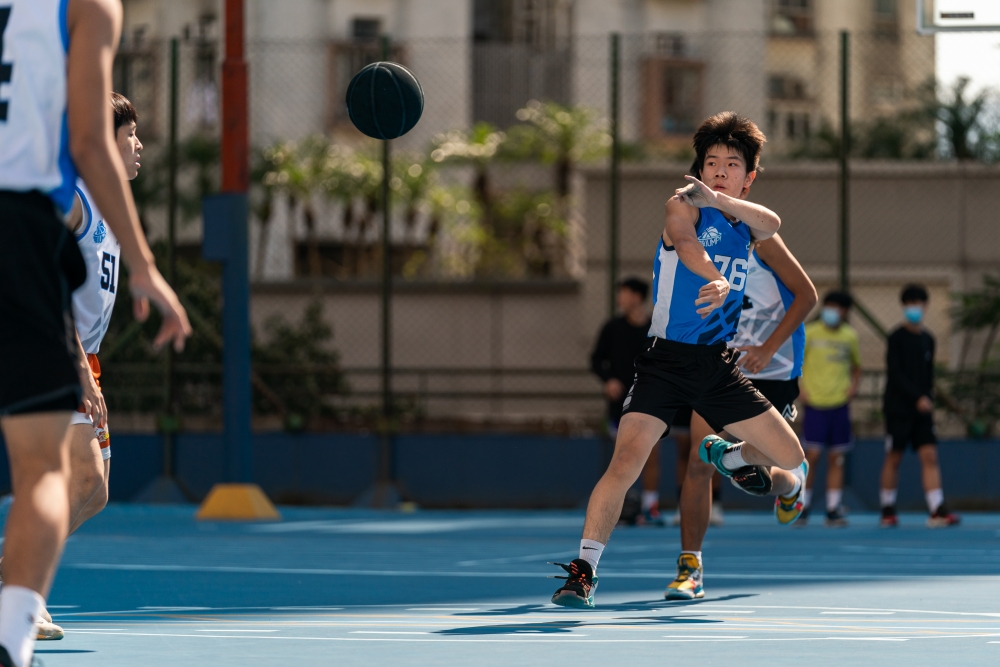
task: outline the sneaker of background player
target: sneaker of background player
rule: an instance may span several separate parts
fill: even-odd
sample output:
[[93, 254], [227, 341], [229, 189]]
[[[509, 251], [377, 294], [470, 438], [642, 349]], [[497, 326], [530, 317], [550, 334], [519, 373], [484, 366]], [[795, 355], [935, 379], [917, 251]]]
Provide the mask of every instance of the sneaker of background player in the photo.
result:
[[681, 553], [677, 561], [677, 577], [667, 586], [664, 596], [666, 600], [690, 600], [704, 597], [703, 581], [703, 569], [696, 555], [692, 553]]
[[52, 622], [51, 616], [47, 610], [43, 608], [41, 616], [36, 624], [37, 630], [37, 634], [36, 639], [41, 641], [52, 640], [60, 640], [64, 638], [64, 632], [62, 628]]
[[935, 512], [928, 517], [926, 525], [930, 528], [943, 528], [958, 526], [962, 520], [959, 516], [948, 511], [943, 503]]
[[898, 527], [898, 517], [896, 507], [892, 505], [882, 507], [881, 512], [881, 516], [879, 524], [881, 528], [893, 528]]
[[848, 520], [841, 507], [835, 508], [837, 509], [827, 511], [824, 523], [825, 526], [831, 528], [840, 528], [848, 526]]
[[561, 567], [567, 572], [568, 576], [556, 576], [552, 578], [565, 579], [566, 583], [554, 593], [551, 600], [554, 604], [562, 606], [585, 609], [594, 609], [594, 595], [598, 583], [598, 579], [589, 563], [581, 559], [574, 559], [569, 565], [558, 563], [552, 563]]
[[670, 526], [679, 526], [681, 523], [681, 514], [679, 506], [670, 518], [669, 523]]
[[802, 515], [805, 509], [804, 500], [806, 478], [808, 474], [808, 463], [804, 460], [792, 473], [799, 479], [800, 483], [798, 492], [790, 496], [778, 495], [775, 500], [774, 510], [777, 521], [782, 525], [790, 525], [796, 522]]
[[713, 500], [709, 521], [710, 526], [718, 527], [722, 527], [725, 523], [723, 507], [721, 502]]
[[666, 522], [658, 508], [652, 507], [644, 511], [638, 525], [661, 527], [665, 526]]

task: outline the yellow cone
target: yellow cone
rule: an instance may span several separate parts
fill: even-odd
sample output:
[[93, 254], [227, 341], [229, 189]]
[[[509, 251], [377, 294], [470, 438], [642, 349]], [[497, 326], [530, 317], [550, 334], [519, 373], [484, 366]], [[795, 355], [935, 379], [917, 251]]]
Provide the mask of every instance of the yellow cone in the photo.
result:
[[280, 520], [281, 516], [259, 486], [255, 484], [215, 484], [195, 515], [198, 520], [241, 520], [245, 521], [262, 520]]

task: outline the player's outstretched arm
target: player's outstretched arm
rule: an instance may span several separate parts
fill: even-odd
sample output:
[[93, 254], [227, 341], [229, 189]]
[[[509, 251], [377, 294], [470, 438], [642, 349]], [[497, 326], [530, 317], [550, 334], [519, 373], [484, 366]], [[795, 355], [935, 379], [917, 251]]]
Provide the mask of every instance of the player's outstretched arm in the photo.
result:
[[818, 300], [816, 289], [812, 282], [797, 260], [786, 247], [780, 235], [776, 234], [758, 245], [756, 251], [761, 260], [771, 268], [792, 293], [794, 298], [781, 321], [765, 342], [759, 346], [746, 346], [738, 348], [744, 353], [738, 363], [749, 372], [756, 373], [766, 368], [777, 351], [807, 317]]
[[71, 154], [83, 179], [118, 240], [130, 274], [130, 288], [135, 298], [135, 316], [143, 321], [149, 314], [148, 297], [163, 314], [163, 324], [153, 344], [159, 347], [171, 341], [179, 351], [191, 331], [186, 314], [175, 294], [157, 270], [154, 257], [141, 230], [132, 196], [114, 139], [110, 98], [112, 65], [121, 30], [122, 10], [119, 0], [70, 0], [67, 17], [70, 39], [67, 67], [68, 121]]
[[699, 297], [695, 302], [695, 306], [703, 306], [696, 311], [704, 318], [712, 311], [722, 305], [729, 293], [730, 285], [709, 257], [697, 236], [695, 228], [699, 213], [697, 208], [683, 201], [678, 195], [667, 201], [666, 208], [666, 219], [663, 240], [668, 245], [673, 245], [680, 261], [691, 271], [708, 282], [699, 292]]
[[719, 210], [746, 224], [754, 230], [754, 238], [759, 241], [769, 238], [777, 232], [781, 224], [780, 217], [768, 208], [743, 199], [735, 198], [710, 188], [694, 176], [686, 175], [685, 179], [689, 181], [689, 185], [677, 191], [678, 196], [686, 203], [699, 208], [711, 207]]

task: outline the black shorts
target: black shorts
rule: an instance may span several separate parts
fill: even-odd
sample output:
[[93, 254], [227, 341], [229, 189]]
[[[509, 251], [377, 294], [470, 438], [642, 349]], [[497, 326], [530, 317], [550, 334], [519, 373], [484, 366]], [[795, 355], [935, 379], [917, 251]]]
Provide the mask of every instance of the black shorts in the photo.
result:
[[742, 373], [736, 363], [740, 353], [727, 347], [725, 343], [710, 346], [689, 344], [655, 338], [650, 348], [635, 359], [635, 381], [624, 402], [623, 413], [641, 413], [657, 417], [669, 425], [673, 423], [676, 413], [689, 407], [700, 414], [716, 432], [721, 432], [726, 425], [755, 417], [769, 410], [771, 405]]
[[76, 345], [70, 298], [73, 290], [83, 284], [87, 273], [84, 261], [72, 235], [60, 219], [51, 200], [40, 192], [19, 193], [0, 191], [0, 235], [7, 251], [0, 265], [0, 349], [4, 350], [3, 370], [0, 374], [0, 415], [75, 410], [79, 404], [81, 391], [77, 373]]
[[935, 432], [932, 414], [924, 413], [917, 413], [908, 415], [886, 415], [886, 434], [885, 447], [886, 451], [904, 452], [909, 445], [915, 452], [920, 446], [938, 443]]
[[788, 380], [750, 380], [758, 390], [781, 414], [790, 423], [796, 421], [797, 413], [795, 402], [799, 395], [800, 391], [798, 378]]

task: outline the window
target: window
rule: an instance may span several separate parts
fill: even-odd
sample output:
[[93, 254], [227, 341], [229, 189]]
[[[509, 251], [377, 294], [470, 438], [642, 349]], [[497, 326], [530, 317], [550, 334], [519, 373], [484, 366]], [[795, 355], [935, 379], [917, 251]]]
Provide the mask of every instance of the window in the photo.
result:
[[768, 95], [771, 99], [790, 100], [803, 100], [807, 98], [806, 91], [806, 86], [804, 82], [796, 77], [781, 75], [773, 75], [769, 77], [768, 86]]
[[361, 41], [373, 41], [377, 39], [381, 32], [381, 21], [376, 18], [353, 18], [352, 25], [351, 35], [354, 40]]
[[643, 118], [643, 135], [650, 139], [663, 138], [678, 134], [688, 134], [694, 131], [702, 113], [701, 107], [703, 67], [699, 61], [658, 58], [651, 58], [644, 61]]
[[873, 0], [874, 6], [874, 30], [877, 35], [888, 37], [893, 36], [898, 36], [898, 26], [895, 0]]
[[814, 10], [812, 0], [772, 0], [772, 14], [771, 29], [773, 34], [792, 36], [812, 36], [814, 31]]

